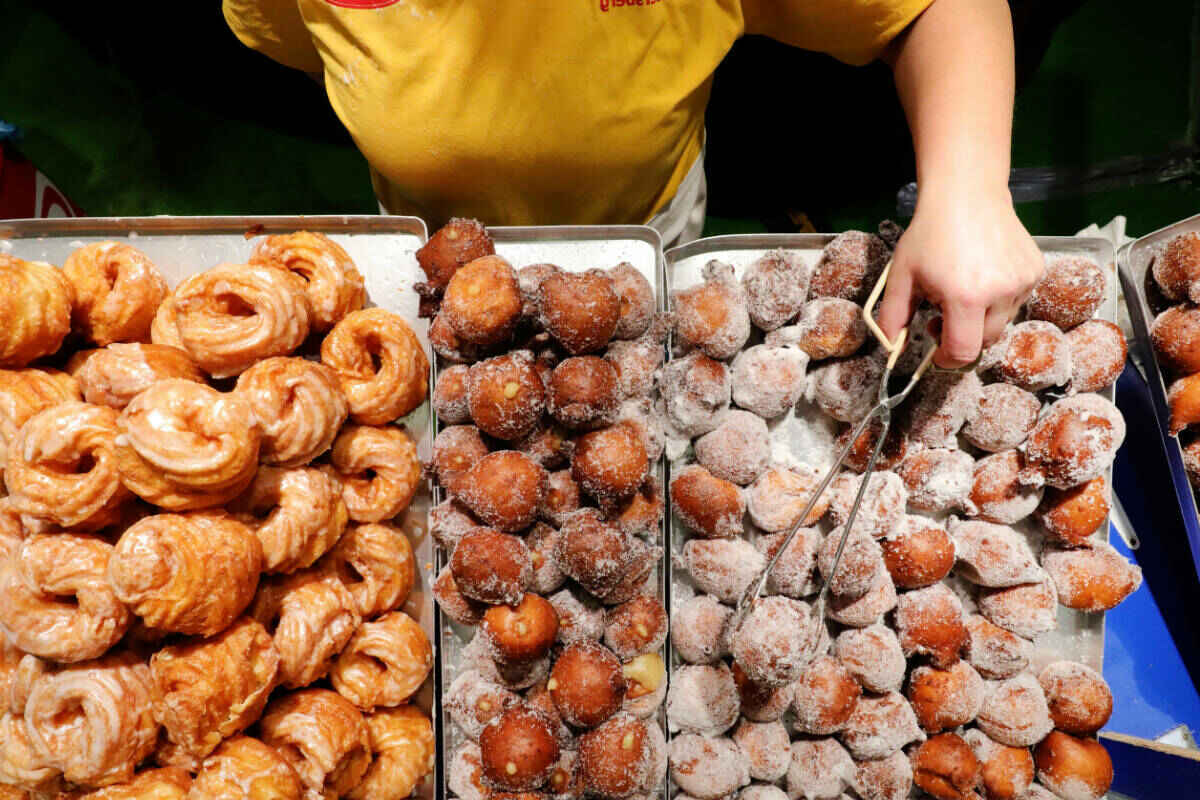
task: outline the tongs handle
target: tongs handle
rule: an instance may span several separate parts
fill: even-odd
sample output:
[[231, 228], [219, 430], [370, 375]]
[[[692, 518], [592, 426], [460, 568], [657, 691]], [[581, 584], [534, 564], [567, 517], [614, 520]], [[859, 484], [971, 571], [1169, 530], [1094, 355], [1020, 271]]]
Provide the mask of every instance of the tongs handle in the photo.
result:
[[[901, 328], [893, 342], [877, 324], [874, 315], [875, 307], [886, 285], [893, 262], [889, 259], [866, 301], [862, 313], [866, 326], [889, 354], [886, 366], [890, 374], [908, 341], [908, 326]], [[929, 349], [914, 372], [911, 380], [917, 380], [925, 373], [932, 362], [936, 347]]]

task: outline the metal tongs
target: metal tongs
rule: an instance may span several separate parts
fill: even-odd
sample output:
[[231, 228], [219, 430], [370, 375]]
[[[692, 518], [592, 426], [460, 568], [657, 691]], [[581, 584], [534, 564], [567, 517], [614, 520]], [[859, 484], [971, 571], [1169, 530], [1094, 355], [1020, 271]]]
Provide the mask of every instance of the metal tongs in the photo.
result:
[[[890, 340], [874, 320], [873, 310], [886, 284], [892, 264], [889, 260], [864, 306], [863, 317], [867, 327], [889, 354], [879, 387], [877, 403], [854, 428], [846, 444], [819, 484], [803, 511], [792, 525], [783, 541], [758, 577], [740, 598], [727, 630], [732, 633], [738, 629], [762, 593], [776, 564], [787, 549], [822, 495], [839, 472], [849, 453], [872, 420], [878, 418], [881, 424], [879, 434], [867, 464], [853, 504], [848, 514], [830, 571], [823, 578], [817, 599], [813, 602], [813, 615], [818, 622], [823, 622], [826, 602], [832, 578], [836, 573], [875, 465], [890, 428], [892, 410], [905, 400], [930, 366], [937, 347], [936, 342], [932, 343], [904, 388], [896, 394], [888, 395], [888, 387], [892, 372], [908, 341], [908, 327], [902, 328], [894, 341]], [[816, 635], [813, 641], [814, 650], [820, 647], [822, 636]]]

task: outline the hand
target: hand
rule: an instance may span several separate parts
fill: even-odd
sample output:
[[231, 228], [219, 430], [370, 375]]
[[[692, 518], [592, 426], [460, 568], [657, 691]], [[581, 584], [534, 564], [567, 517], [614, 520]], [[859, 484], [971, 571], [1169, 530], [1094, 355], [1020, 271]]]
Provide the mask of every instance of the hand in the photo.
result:
[[943, 369], [965, 366], [976, 359], [982, 349], [1000, 338], [1007, 323], [1015, 316], [1045, 269], [1044, 257], [1017, 217], [1005, 190], [1001, 196], [987, 198], [975, 193], [921, 197], [911, 225], [898, 242], [888, 283], [878, 311], [878, 323], [891, 338], [908, 322], [922, 297], [940, 307], [943, 317], [940, 345], [933, 361]]

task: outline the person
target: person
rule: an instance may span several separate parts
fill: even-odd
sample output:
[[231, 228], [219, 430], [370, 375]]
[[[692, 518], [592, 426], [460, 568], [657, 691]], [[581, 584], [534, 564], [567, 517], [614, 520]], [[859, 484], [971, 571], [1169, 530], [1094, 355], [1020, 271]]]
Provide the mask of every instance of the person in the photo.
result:
[[[890, 64], [913, 138], [919, 191], [914, 218], [896, 246], [889, 283], [877, 312], [882, 328], [894, 337], [923, 297], [942, 308], [943, 323], [936, 363], [946, 368], [966, 365], [1002, 333], [1045, 268], [1041, 254], [1015, 214], [1007, 185], [1014, 95], [1013, 28], [1006, 0], [528, 0], [515, 4], [446, 0], [223, 0], [224, 19], [241, 42], [281, 63], [313, 74], [321, 80], [331, 105], [369, 164], [372, 182], [383, 213], [413, 214], [437, 226], [452, 216], [470, 216], [490, 224], [651, 223], [669, 244], [697, 237], [704, 219], [703, 122], [714, 70], [738, 36], [758, 33], [859, 66], [880, 59]], [[789, 124], [787, 110], [780, 108], [777, 124]]]

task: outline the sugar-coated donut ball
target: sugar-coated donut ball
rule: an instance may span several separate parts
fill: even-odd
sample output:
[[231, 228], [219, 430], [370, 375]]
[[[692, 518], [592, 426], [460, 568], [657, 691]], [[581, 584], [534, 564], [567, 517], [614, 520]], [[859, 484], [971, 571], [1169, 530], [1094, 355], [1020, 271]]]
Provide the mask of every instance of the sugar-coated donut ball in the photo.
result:
[[1031, 582], [1003, 588], [981, 589], [977, 598], [980, 613], [989, 621], [1002, 628], [1023, 637], [1032, 638], [1042, 633], [1056, 629], [1057, 625], [1058, 597], [1054, 582], [1044, 571], [1040, 571], [1038, 579]]
[[[773, 784], [759, 783], [754, 783], [742, 789], [738, 796], [738, 800], [788, 800], [788, 796], [786, 792], [778, 786]], [[790, 762], [790, 749], [789, 751], [789, 764]]]
[[927, 732], [933, 733], [962, 726], [976, 719], [983, 705], [987, 691], [984, 681], [973, 667], [965, 661], [960, 661], [945, 670], [930, 666], [920, 666], [913, 670], [906, 692], [920, 726]]
[[1010, 525], [1024, 519], [1034, 512], [1043, 497], [1043, 488], [1039, 486], [1029, 486], [1022, 482], [1022, 475], [1025, 469], [1025, 460], [1020, 451], [1013, 449], [992, 454], [975, 462], [967, 507], [967, 514], [990, 522]]
[[798, 739], [792, 743], [792, 760], [787, 773], [787, 789], [790, 798], [810, 800], [837, 800], [845, 796], [843, 792], [854, 777], [855, 765], [846, 749], [834, 737]]
[[608, 800], [616, 800], [636, 794], [656, 792], [666, 774], [668, 759], [667, 745], [657, 722], [638, 719], [620, 712], [598, 727], [579, 737], [579, 766], [583, 784], [587, 793]]
[[753, 682], [774, 686], [781, 686], [794, 682], [812, 658], [820, 621], [814, 619], [807, 603], [787, 597], [773, 596], [759, 599], [731, 637], [731, 654]]
[[957, 445], [957, 434], [978, 407], [983, 386], [977, 372], [935, 372], [924, 377], [903, 406], [899, 423], [906, 428], [910, 441], [924, 446], [954, 449]]
[[1150, 334], [1152, 343], [1159, 359], [1167, 369], [1179, 374], [1189, 374], [1200, 372], [1200, 308], [1186, 305], [1179, 305], [1167, 309], [1157, 316], [1151, 326]]
[[560, 654], [551, 671], [547, 687], [554, 702], [565, 721], [578, 728], [595, 727], [618, 711], [624, 700], [626, 688], [621, 662], [611, 650], [594, 640], [585, 639], [566, 646]]
[[879, 540], [885, 565], [898, 589], [918, 589], [938, 582], [948, 575], [955, 563], [955, 546], [945, 528], [933, 520], [920, 516], [906, 515], [900, 524], [894, 527], [891, 533]]
[[1200, 423], [1200, 372], [1174, 380], [1168, 390], [1169, 422], [1169, 430], [1172, 435], [1177, 435], [1189, 427]]
[[584, 430], [612, 423], [615, 419], [619, 401], [617, 371], [611, 363], [602, 357], [593, 355], [567, 358], [554, 367], [548, 388], [549, 410], [555, 419], [568, 428], [579, 430]]
[[663, 659], [656, 651], [639, 655], [623, 663], [623, 673], [626, 680], [627, 688], [623, 711], [640, 719], [646, 719], [654, 715], [665, 700], [667, 691], [667, 669]]
[[676, 345], [686, 349], [697, 349], [712, 358], [722, 360], [734, 357], [742, 348], [750, 335], [750, 319], [745, 292], [734, 276], [734, 269], [729, 265], [715, 260], [709, 262], [702, 271], [703, 283], [671, 293]]
[[576, 592], [569, 588], [563, 588], [546, 598], [555, 609], [559, 619], [558, 644], [566, 644], [583, 639], [599, 640], [603, 637], [605, 612], [603, 608], [594, 600], [580, 592]]
[[653, 463], [657, 462], [664, 452], [666, 443], [666, 426], [661, 406], [655, 404], [648, 398], [633, 398], [622, 403], [617, 412], [618, 422], [632, 426], [639, 434], [647, 453], [648, 460]]
[[494, 605], [485, 612], [480, 630], [487, 640], [498, 663], [530, 662], [544, 657], [557, 638], [558, 624], [557, 613], [552, 605], [539, 594], [526, 593], [517, 605]]
[[736, 603], [766, 565], [766, 559], [751, 543], [740, 538], [730, 539], [692, 539], [685, 543], [682, 555], [684, 568], [689, 572], [697, 588], [715, 596], [723, 602]]
[[1040, 320], [1029, 320], [1009, 327], [999, 341], [984, 350], [980, 362], [980, 368], [991, 372], [1000, 380], [1033, 392], [1055, 386], [1064, 386], [1071, 378], [1071, 352], [1063, 332], [1053, 323]]
[[853, 775], [850, 782], [858, 796], [864, 800], [905, 800], [910, 796], [913, 786], [913, 773], [911, 761], [905, 753], [898, 752], [882, 759], [872, 759], [856, 761]]
[[1015, 448], [1023, 442], [1036, 424], [1041, 405], [1036, 395], [1010, 383], [998, 382], [981, 387], [977, 404], [969, 414], [962, 432], [965, 439], [973, 445], [988, 452], [998, 452]]
[[622, 661], [627, 661], [645, 653], [657, 651], [666, 640], [668, 625], [668, 617], [662, 601], [655, 597], [643, 595], [615, 607], [607, 613], [604, 641]]
[[868, 592], [860, 597], [852, 598], [836, 595], [831, 595], [827, 609], [827, 616], [834, 621], [847, 626], [861, 628], [875, 624], [887, 613], [895, 607], [897, 600], [897, 594], [889, 573], [885, 570], [880, 570], [876, 578], [876, 582]]
[[[857, 533], [863, 533], [874, 538], [881, 538], [888, 535], [904, 520], [908, 494], [903, 481], [895, 472], [880, 470], [871, 473], [852, 529]], [[845, 523], [864, 476], [849, 476], [844, 483], [835, 482], [831, 488], [833, 492], [829, 512], [830, 519], [838, 526]]]
[[956, 449], [929, 448], [910, 453], [896, 469], [908, 491], [908, 506], [912, 509], [932, 514], [948, 513], [964, 506], [971, 488], [972, 474], [976, 462], [966, 453]]
[[479, 671], [489, 679], [515, 692], [526, 689], [545, 679], [550, 669], [550, 661], [548, 657], [531, 662], [518, 662], [511, 664], [500, 664], [494, 660], [489, 644], [483, 635], [475, 635], [459, 653], [459, 669], [473, 669]]
[[814, 660], [795, 683], [792, 688], [793, 694], [792, 708], [795, 718], [795, 729], [805, 733], [823, 735], [835, 733], [846, 723], [862, 695], [862, 687], [838, 656], [823, 655]]
[[[829, 581], [830, 592], [843, 597], [861, 597], [874, 585], [877, 575], [884, 570], [881, 548], [873, 538], [865, 533], [855, 531], [846, 536], [844, 546], [842, 543], [844, 528], [838, 525], [823, 540], [817, 553], [817, 565], [823, 577]], [[834, 573], [833, 568], [839, 545], [842, 549], [841, 559]]]
[[483, 800], [490, 791], [482, 785], [482, 770], [479, 746], [475, 741], [467, 741], [454, 752], [446, 769], [446, 777], [447, 785], [453, 794], [461, 800]]
[[650, 326], [655, 312], [655, 301], [654, 290], [647, 278], [638, 269], [628, 262], [623, 262], [606, 270], [619, 301], [619, 317], [614, 333], [615, 338], [624, 340], [635, 339], [643, 335]]
[[1099, 800], [1109, 791], [1113, 778], [1113, 766], [1106, 749], [1095, 739], [1075, 737], [1060, 731], [1054, 731], [1038, 744], [1034, 752], [1038, 780], [1064, 800]]
[[505, 441], [520, 439], [532, 431], [540, 419], [546, 404], [546, 391], [530, 351], [518, 351], [487, 359], [471, 366], [467, 378], [467, 400], [471, 418], [485, 433]]
[[1151, 271], [1154, 279], [1166, 297], [1175, 302], [1187, 301], [1200, 304], [1200, 233], [1193, 231], [1177, 234], [1165, 244], [1152, 262]]
[[463, 626], [475, 626], [481, 622], [488, 605], [467, 597], [459, 591], [450, 567], [446, 565], [439, 573], [432, 585], [432, 594], [442, 612], [453, 621]]
[[743, 486], [752, 482], [766, 469], [770, 454], [770, 444], [767, 426], [762, 418], [749, 412], [735, 409], [727, 413], [717, 428], [694, 441], [694, 450], [697, 461], [716, 477]]
[[739, 536], [742, 531], [742, 520], [746, 510], [746, 503], [741, 489], [736, 484], [715, 476], [703, 466], [694, 464], [686, 466], [677, 472], [671, 480], [670, 493], [672, 510], [693, 534], [705, 538], [731, 538]]
[[521, 699], [517, 694], [489, 680], [481, 673], [475, 670], [466, 670], [459, 673], [445, 693], [444, 704], [452, 719], [470, 739], [477, 740], [483, 729], [504, 710], [519, 703]]
[[977, 585], [988, 587], [1005, 587], [1034, 582], [1041, 580], [1042, 574], [1026, 539], [1008, 526], [981, 521], [951, 519], [947, 528], [955, 542], [959, 574]]
[[1115, 383], [1124, 367], [1129, 350], [1124, 334], [1118, 326], [1106, 320], [1090, 320], [1067, 332], [1066, 339], [1071, 355], [1072, 370], [1068, 388], [1071, 393], [1099, 391]]
[[447, 320], [447, 316], [439, 311], [432, 320], [428, 331], [428, 335], [431, 347], [438, 356], [451, 363], [458, 364], [477, 360], [483, 351], [481, 346], [470, 343], [459, 337]]
[[1064, 256], [1049, 263], [1044, 274], [1033, 289], [1026, 305], [1027, 317], [1032, 320], [1046, 320], [1065, 331], [1091, 318], [1103, 300], [1106, 288], [1105, 273], [1099, 265], [1087, 258], [1078, 256]]
[[928, 587], [899, 594], [894, 620], [900, 644], [906, 656], [927, 655], [934, 666], [947, 668], [956, 664], [968, 641], [968, 634], [963, 621], [963, 610], [961, 601], [945, 584], [939, 583]]
[[527, 547], [521, 539], [489, 528], [478, 527], [464, 535], [455, 547], [450, 560], [450, 568], [460, 592], [471, 599], [490, 604], [516, 604], [520, 602], [531, 579], [532, 568]]
[[686, 665], [677, 668], [671, 676], [666, 704], [668, 723], [672, 731], [701, 734], [707, 736], [718, 736], [731, 728], [737, 720], [740, 704], [738, 689], [731, 672], [724, 663], [713, 665]]
[[808, 357], [801, 349], [760, 344], [748, 348], [738, 353], [732, 364], [732, 399], [737, 405], [766, 419], [773, 419], [787, 413], [804, 394]]
[[1042, 554], [1042, 564], [1054, 583], [1060, 604], [1080, 611], [1097, 612], [1111, 610], [1142, 584], [1142, 568], [1129, 562], [1106, 542], [1096, 541], [1077, 549], [1066, 549], [1047, 545]]
[[742, 717], [757, 722], [772, 722], [781, 719], [791, 703], [793, 696], [792, 685], [772, 686], [752, 681], [735, 660], [730, 668], [739, 694]]
[[732, 740], [726, 737], [713, 738], [688, 733], [673, 737], [669, 745], [671, 779], [680, 789], [695, 800], [717, 800], [731, 795], [750, 781], [748, 758]]
[[915, 785], [937, 800], [958, 800], [970, 796], [981, 780], [981, 764], [968, 744], [959, 736], [953, 733], [944, 733], [932, 737], [918, 747], [911, 755]]
[[897, 636], [891, 629], [881, 624], [874, 624], [860, 629], [850, 629], [843, 631], [836, 637], [833, 651], [839, 661], [868, 692], [883, 693], [898, 691], [902, 685], [907, 665]]
[[596, 509], [585, 508], [570, 517], [560, 530], [560, 538], [554, 553], [556, 560], [565, 574], [579, 582], [583, 587], [594, 594], [599, 593], [624, 576], [631, 565], [631, 539], [604, 521]]
[[881, 238], [873, 234], [854, 230], [841, 233], [826, 245], [814, 269], [810, 285], [810, 297], [838, 297], [860, 303], [868, 296], [879, 278], [891, 255], [891, 251]]
[[629, 566], [616, 582], [599, 590], [596, 594], [597, 598], [607, 605], [615, 605], [627, 602], [638, 596], [654, 592], [656, 587], [653, 574], [662, 557], [662, 547], [648, 545], [641, 538], [629, 537]]
[[854, 759], [885, 759], [909, 743], [924, 741], [925, 736], [918, 724], [912, 708], [906, 699], [897, 692], [873, 696], [862, 696], [838, 737]]
[[733, 731], [732, 738], [748, 759], [751, 779], [765, 781], [775, 781], [781, 779], [786, 773], [791, 761], [791, 748], [787, 728], [779, 721], [759, 723], [743, 719]]
[[883, 374], [884, 362], [875, 352], [844, 359], [831, 360], [817, 365], [811, 370], [809, 388], [814, 403], [825, 413], [842, 422], [857, 423], [878, 401], [878, 388]]
[[1044, 691], [1055, 728], [1072, 734], [1081, 735], [1093, 734], [1106, 724], [1111, 715], [1113, 699], [1109, 686], [1099, 673], [1083, 664], [1067, 661], [1058, 661], [1047, 665], [1038, 676], [1038, 680]]
[[742, 283], [746, 296], [751, 321], [761, 330], [770, 331], [780, 327], [796, 316], [807, 297], [811, 270], [799, 254], [777, 249], [766, 253], [747, 266], [743, 274]]
[[1011, 677], [1028, 667], [1033, 653], [1033, 643], [1028, 640], [994, 624], [980, 614], [969, 614], [965, 620], [969, 637], [965, 658], [983, 678], [995, 680]]
[[540, 522], [534, 525], [524, 537], [525, 543], [529, 551], [533, 571], [529, 590], [542, 595], [548, 595], [556, 591], [562, 586], [566, 579], [554, 556], [554, 552], [560, 537], [560, 531], [548, 525]]
[[1067, 546], [1078, 546], [1084, 544], [1107, 520], [1110, 509], [1108, 484], [1104, 476], [1099, 476], [1084, 484], [1065, 490], [1051, 488], [1047, 490], [1036, 512], [1036, 517], [1052, 541]]
[[456, 491], [459, 482], [476, 462], [488, 454], [489, 450], [478, 429], [472, 425], [452, 425], [441, 430], [437, 435], [432, 446], [431, 466], [439, 484], [450, 492]]
[[419, 265], [426, 275], [428, 284], [441, 292], [459, 268], [479, 258], [494, 254], [494, 245], [484, 225], [475, 219], [453, 218], [432, 234], [429, 239], [415, 254]]
[[[864, 472], [877, 444], [882, 424], [877, 418], [873, 418], [859, 435], [852, 447], [848, 450], [844, 466], [856, 472]], [[909, 453], [909, 444], [903, 425], [893, 424], [889, 429], [875, 463], [875, 468], [882, 470], [893, 470], [900, 465]], [[847, 446], [856, 426], [850, 425], [839, 434], [834, 446], [836, 452], [840, 452]]]
[[721, 603], [711, 595], [698, 594], [674, 604], [670, 625], [670, 638], [675, 651], [684, 661], [694, 664], [711, 664], [724, 657], [728, 651], [725, 629], [733, 613], [730, 607]]
[[465, 264], [456, 271], [446, 286], [440, 312], [456, 335], [465, 342], [481, 346], [497, 345], [511, 335], [521, 315], [522, 300], [515, 272], [510, 264], [499, 256], [487, 255]]
[[553, 729], [545, 716], [522, 705], [515, 705], [505, 710], [483, 729], [479, 740], [483, 784], [491, 788], [510, 791], [536, 790], [544, 785], [559, 758], [560, 748]]
[[542, 420], [524, 437], [513, 443], [514, 449], [526, 455], [536, 463], [547, 469], [557, 469], [567, 464], [574, 449], [574, 442], [570, 437], [570, 432], [564, 427], [555, 422]]
[[641, 536], [653, 540], [657, 538], [665, 509], [665, 499], [661, 482], [655, 475], [650, 475], [630, 498], [622, 503], [606, 511], [605, 517], [608, 522], [619, 530], [632, 536]]
[[457, 542], [467, 531], [479, 526], [479, 522], [471, 516], [470, 512], [456, 500], [448, 499], [430, 509], [429, 516], [429, 523], [430, 533], [437, 545], [448, 551], [452, 551]]
[[616, 369], [618, 393], [622, 399], [647, 396], [653, 391], [655, 373], [663, 365], [664, 353], [662, 342], [648, 337], [634, 340], [614, 340], [605, 351], [604, 358]]
[[436, 382], [432, 395], [432, 405], [440, 421], [448, 425], [461, 424], [470, 420], [470, 415], [467, 398], [467, 377], [469, 366], [462, 364], [455, 364], [441, 371]]
[[614, 289], [612, 278], [600, 270], [595, 269], [580, 273], [563, 272], [546, 277], [538, 288], [538, 308], [543, 327], [569, 354], [578, 355], [595, 352], [602, 349], [614, 336], [620, 317], [620, 301]]
[[669, 427], [683, 437], [688, 438], [698, 436], [714, 429], [728, 410], [731, 397], [731, 377], [726, 365], [701, 353], [692, 353], [680, 359], [674, 359], [663, 367], [660, 374], [659, 386]]
[[1045, 695], [1036, 677], [1029, 673], [1021, 673], [992, 687], [981, 708], [977, 720], [980, 729], [995, 741], [1014, 747], [1029, 747], [1042, 740], [1053, 728]]
[[633, 495], [646, 479], [649, 469], [649, 461], [643, 438], [637, 428], [628, 423], [622, 422], [609, 427], [590, 432], [577, 439], [571, 461], [571, 474], [584, 490], [605, 508], [617, 504]]
[[[786, 532], [792, 527], [808, 505], [823, 476], [820, 470], [810, 465], [798, 463], [770, 466], [745, 490], [746, 509], [755, 525], [767, 532]], [[804, 520], [804, 525], [814, 525], [828, 510], [831, 500], [831, 494], [828, 490], [821, 495]]]
[[867, 329], [863, 316], [863, 309], [856, 302], [836, 297], [820, 297], [809, 301], [802, 307], [793, 333], [788, 337], [814, 361], [830, 358], [842, 358], [854, 355], [866, 341]]
[[981, 778], [983, 793], [988, 800], [1031, 800], [1027, 792], [1031, 788], [1034, 775], [1034, 763], [1029, 748], [1006, 746], [995, 741], [978, 729], [969, 729], [963, 733], [963, 738], [971, 747], [982, 765]]
[[544, 500], [548, 479], [546, 470], [524, 454], [516, 451], [497, 451], [480, 458], [461, 478], [454, 493], [459, 501], [485, 524], [505, 532], [521, 531], [532, 524]]
[[536, 263], [518, 269], [516, 273], [518, 284], [522, 297], [522, 319], [540, 325], [538, 318], [538, 291], [542, 282], [552, 275], [561, 273], [562, 269], [553, 263]]
[[[818, 551], [822, 541], [822, 534], [815, 528], [802, 528], [797, 530], [787, 549], [776, 562], [767, 581], [766, 590], [767, 594], [779, 594], [798, 599], [813, 594], [819, 587], [815, 571]], [[766, 559], [772, 559], [787, 537], [786, 531], [774, 534], [767, 534], [759, 538], [758, 547]]]
[[542, 503], [538, 510], [539, 517], [555, 525], [560, 526], [581, 507], [581, 489], [569, 470], [560, 470], [548, 474], [547, 490]]

